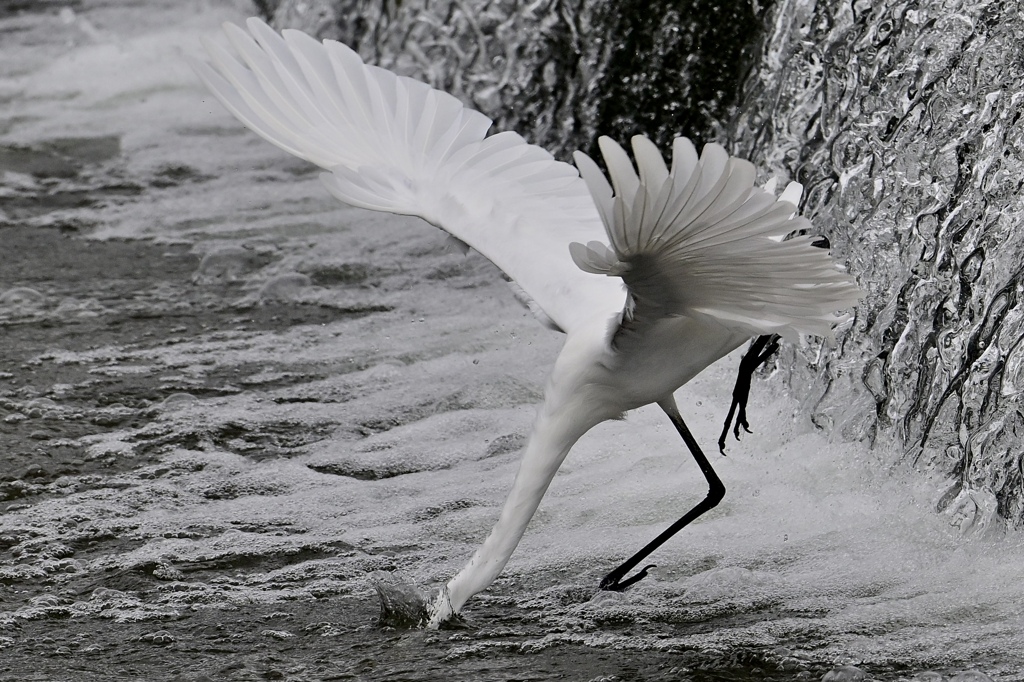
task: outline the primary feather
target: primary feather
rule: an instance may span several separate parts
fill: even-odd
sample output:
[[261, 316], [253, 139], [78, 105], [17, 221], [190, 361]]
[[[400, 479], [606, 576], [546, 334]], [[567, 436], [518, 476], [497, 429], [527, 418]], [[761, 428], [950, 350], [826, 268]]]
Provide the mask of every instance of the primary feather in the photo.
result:
[[639, 176], [624, 149], [605, 136], [598, 140], [611, 176], [611, 186], [591, 159], [578, 151], [575, 157], [603, 220], [610, 247], [595, 241], [570, 247], [575, 263], [585, 271], [623, 278], [635, 305], [634, 318], [641, 322], [672, 316], [710, 317], [730, 328], [753, 334], [776, 333], [791, 338], [802, 332], [827, 337], [836, 321], [835, 310], [855, 304], [860, 292], [849, 276], [837, 269], [827, 252], [811, 245], [812, 238], [801, 234], [811, 223], [795, 214], [801, 187], [793, 182], [780, 199], [754, 185], [755, 171], [750, 163], [731, 157], [717, 144], [708, 144], [699, 159], [688, 141], [677, 138], [671, 173], [655, 147], [645, 137], [632, 138]]
[[457, 99], [424, 84], [363, 63], [356, 53], [337, 41], [318, 42], [300, 32], [286, 30], [280, 36], [257, 18], [247, 21], [250, 34], [229, 23], [224, 29], [235, 54], [215, 42], [204, 42], [213, 63], [192, 62], [198, 74], [220, 101], [249, 128], [274, 144], [329, 171], [321, 176], [328, 190], [344, 203], [374, 210], [420, 216], [486, 256], [522, 288], [546, 319], [567, 332], [597, 313], [611, 320], [621, 312], [625, 296], [621, 283], [592, 276], [574, 267], [566, 244], [572, 241], [589, 241], [603, 236], [601, 221], [576, 170], [509, 131], [485, 137], [492, 121], [462, 105]]

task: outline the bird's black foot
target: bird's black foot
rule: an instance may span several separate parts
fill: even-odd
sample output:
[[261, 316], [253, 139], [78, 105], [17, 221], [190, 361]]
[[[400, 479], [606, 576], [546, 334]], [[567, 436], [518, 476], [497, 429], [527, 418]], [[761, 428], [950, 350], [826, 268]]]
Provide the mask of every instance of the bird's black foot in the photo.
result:
[[739, 441], [741, 428], [749, 434], [751, 432], [746, 416], [746, 410], [753, 373], [779, 349], [779, 335], [765, 335], [755, 339], [741, 360], [735, 387], [733, 391], [733, 399], [725, 423], [723, 430], [718, 441], [720, 452], [724, 457], [726, 440], [735, 413], [736, 419], [733, 429], [733, 436]]
[[614, 591], [618, 592], [623, 591], [647, 576], [649, 569], [655, 568], [655, 565], [647, 565], [636, 574], [624, 580], [621, 580], [629, 570], [624, 570], [621, 566], [611, 572], [603, 578], [600, 584], [600, 589], [608, 591]]

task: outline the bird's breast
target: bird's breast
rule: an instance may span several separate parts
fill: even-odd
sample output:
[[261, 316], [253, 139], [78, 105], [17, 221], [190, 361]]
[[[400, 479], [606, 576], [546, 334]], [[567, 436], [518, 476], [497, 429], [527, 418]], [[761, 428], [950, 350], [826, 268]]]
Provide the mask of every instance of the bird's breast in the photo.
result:
[[685, 317], [671, 317], [662, 319], [646, 327], [643, 332], [613, 351], [613, 355], [608, 363], [607, 390], [621, 407], [620, 411], [625, 411], [661, 400], [691, 380], [706, 368], [739, 346], [749, 337], [744, 332], [737, 332], [716, 324]]

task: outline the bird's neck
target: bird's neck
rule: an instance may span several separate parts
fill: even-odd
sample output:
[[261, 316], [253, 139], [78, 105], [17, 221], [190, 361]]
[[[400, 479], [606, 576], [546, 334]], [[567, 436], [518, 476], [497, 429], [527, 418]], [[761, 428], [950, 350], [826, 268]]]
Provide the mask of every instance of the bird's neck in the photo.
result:
[[548, 395], [538, 414], [533, 431], [524, 452], [511, 490], [504, 504], [499, 518], [488, 537], [469, 562], [447, 585], [441, 596], [441, 601], [447, 600], [439, 613], [434, 613], [434, 620], [443, 620], [458, 612], [467, 600], [490, 585], [501, 572], [518, 544], [556, 472], [574, 443], [597, 422], [586, 415], [581, 414], [578, 402], [572, 401], [567, 404], [557, 399], [557, 392], [549, 386]]

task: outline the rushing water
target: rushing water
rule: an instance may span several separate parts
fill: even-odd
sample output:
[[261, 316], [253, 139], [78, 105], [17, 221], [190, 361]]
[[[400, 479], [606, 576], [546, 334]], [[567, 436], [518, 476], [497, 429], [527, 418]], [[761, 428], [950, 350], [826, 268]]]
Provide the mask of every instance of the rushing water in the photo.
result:
[[[444, 252], [440, 235], [418, 221], [373, 215], [335, 205], [308, 170], [243, 130], [203, 92], [177, 56], [225, 18], [242, 18], [233, 5], [124, 2], [95, 8], [49, 5], [41, 13], [3, 16], [0, 145], [4, 187], [0, 291], [3, 460], [25, 474], [5, 480], [1, 567], [0, 674], [6, 679], [105, 679], [111, 669], [125, 679], [505, 679], [856, 680], [858, 668], [881, 680], [926, 679], [928, 669], [962, 680], [1024, 680], [1024, 548], [1020, 538], [963, 503], [937, 505], [936, 482], [891, 465], [892, 453], [827, 440], [803, 417], [777, 375], [758, 383], [750, 412], [755, 432], [713, 461], [729, 491], [724, 504], [657, 553], [653, 575], [623, 595], [596, 592], [598, 579], [703, 495], [702, 478], [661, 413], [646, 409], [593, 430], [572, 452], [501, 580], [466, 607], [464, 627], [434, 633], [374, 627], [377, 605], [372, 580], [383, 575], [434, 590], [464, 562], [495, 520], [560, 338], [534, 323], [483, 259]], [[679, 391], [678, 402], [699, 440], [712, 444], [725, 410], [735, 356]]]
[[731, 136], [739, 148], [769, 165], [789, 168], [808, 189], [805, 207], [858, 277], [867, 297], [828, 363], [793, 362], [794, 383], [803, 387], [805, 405], [819, 424], [852, 439], [878, 439], [901, 462], [949, 477], [947, 503], [976, 508], [979, 518], [1024, 521], [1020, 433], [1024, 308], [1021, 303], [1024, 200], [1021, 114], [1024, 74], [1020, 36], [1024, 20], [1016, 0], [835, 3], [789, 0], [775, 5], [776, 18], [763, 43], [761, 66], [747, 84], [742, 112]]

